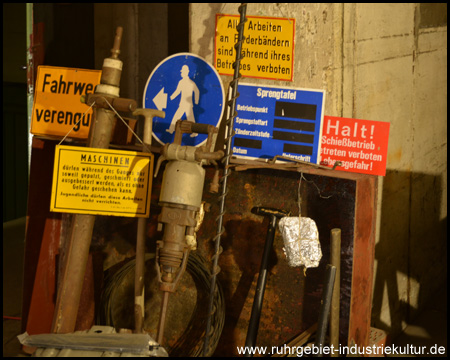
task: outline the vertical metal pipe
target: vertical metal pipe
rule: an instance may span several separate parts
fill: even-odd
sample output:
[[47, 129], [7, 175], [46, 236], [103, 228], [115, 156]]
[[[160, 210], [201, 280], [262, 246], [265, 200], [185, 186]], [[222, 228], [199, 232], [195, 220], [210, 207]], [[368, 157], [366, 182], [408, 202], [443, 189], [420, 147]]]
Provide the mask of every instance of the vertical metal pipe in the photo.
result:
[[[34, 37], [33, 30], [33, 3], [26, 3], [26, 44], [27, 52], [26, 56], [27, 72], [27, 129], [31, 129], [31, 123], [33, 107], [35, 78], [34, 80], [34, 61], [33, 52], [34, 40], [32, 44], [33, 35]], [[31, 159], [32, 141], [32, 135], [30, 131], [28, 134], [27, 147], [28, 169], [28, 177], [30, 174]]]
[[144, 296], [145, 286], [144, 282], [145, 264], [145, 247], [147, 218], [138, 218], [137, 231], [136, 252], [135, 275], [135, 302], [134, 306], [135, 316], [135, 333], [143, 333], [143, 326], [145, 315], [145, 301]]
[[227, 193], [227, 179], [230, 174], [229, 164], [232, 153], [232, 146], [231, 148], [232, 137], [234, 133], [233, 128], [234, 117], [236, 116], [235, 110], [236, 104], [238, 82], [240, 77], [239, 72], [242, 48], [242, 44], [244, 39], [244, 28], [246, 20], [246, 12], [247, 4], [244, 3], [239, 6], [240, 21], [237, 27], [238, 31], [238, 40], [235, 45], [236, 55], [236, 60], [233, 65], [234, 69], [234, 76], [230, 85], [231, 91], [231, 98], [227, 104], [230, 116], [227, 120], [226, 127], [226, 153], [223, 160], [224, 166], [224, 172], [221, 180], [222, 184], [222, 191], [220, 196], [219, 215], [217, 219], [217, 231], [215, 239], [215, 252], [213, 258], [212, 274], [211, 278], [207, 321], [203, 347], [203, 356], [207, 356], [209, 349], [209, 340], [211, 328], [211, 318], [213, 311], [214, 294], [216, 287], [216, 278], [219, 271], [218, 260], [221, 250], [220, 242], [221, 240], [221, 235], [224, 231], [223, 224], [223, 216], [225, 212], [225, 201]]
[[161, 308], [157, 335], [157, 342], [158, 344], [162, 344], [164, 332], [165, 323], [167, 308], [168, 304], [169, 292], [165, 291], [163, 291], [163, 296], [161, 304]]
[[[135, 303], [134, 307], [135, 315], [135, 333], [143, 333], [143, 326], [145, 318], [145, 300], [144, 296], [145, 288], [145, 282], [144, 278], [145, 272], [145, 247], [147, 223], [147, 218], [138, 218], [136, 248], [135, 284]], [[143, 151], [147, 151], [147, 147], [150, 148], [152, 137], [152, 122], [153, 114], [149, 113], [148, 110], [142, 109], [133, 112], [137, 115], [144, 115], [145, 119], [144, 128]], [[166, 115], [158, 114], [162, 117]]]
[[[270, 221], [262, 258], [260, 268], [257, 284], [255, 295], [252, 307], [251, 317], [249, 323], [245, 344], [246, 347], [252, 347], [256, 345], [256, 342], [261, 314], [268, 271], [268, 265], [271, 248], [272, 250], [276, 227], [277, 217], [272, 215]], [[249, 357], [254, 355], [247, 352], [245, 356]]]
[[331, 230], [331, 265], [336, 266], [336, 273], [333, 291], [331, 307], [330, 318], [330, 347], [332, 344], [334, 350], [331, 354], [332, 357], [336, 357], [339, 355], [337, 349], [339, 349], [339, 328], [340, 306], [340, 263], [341, 241], [341, 229], [336, 228]]
[[[52, 332], [57, 333], [69, 333], [74, 331], [76, 322], [86, 267], [95, 219], [95, 215], [90, 215], [74, 214], [72, 222], [72, 226], [68, 249], [62, 272], [61, 282], [58, 288], [58, 291], [52, 327]], [[111, 139], [115, 116], [113, 111], [100, 108], [94, 108], [94, 115], [87, 143], [88, 147], [99, 148], [108, 148]], [[114, 92], [118, 92], [120, 80], [121, 71], [104, 65], [114, 62], [121, 63], [117, 58], [120, 51], [120, 46], [122, 34], [122, 28], [118, 26], [114, 41], [114, 45], [111, 51], [111, 58], [105, 60], [100, 82], [104, 89], [112, 88]]]
[[93, 130], [94, 131], [90, 131], [89, 137], [87, 143], [87, 147], [97, 148], [101, 148], [105, 149], [109, 148], [109, 144], [112, 136], [112, 132], [114, 127], [115, 118], [115, 114], [113, 111], [104, 109], [94, 109], [94, 115], [92, 120]]
[[78, 214], [73, 217], [72, 223], [71, 236], [67, 253], [67, 258], [64, 263], [63, 271], [60, 284], [58, 288], [58, 293], [52, 327], [52, 332], [57, 333], [69, 333], [74, 331], [77, 317], [86, 266], [89, 255], [90, 242], [95, 220], [95, 216], [91, 215], [86, 215]]
[[329, 314], [331, 305], [331, 300], [335, 277], [336, 272], [336, 268], [328, 263], [326, 270], [322, 299], [319, 316], [318, 325], [316, 336], [315, 346], [320, 348], [320, 352], [314, 356], [318, 357], [322, 357], [322, 347], [324, 343], [325, 339], [326, 330], [327, 330]]

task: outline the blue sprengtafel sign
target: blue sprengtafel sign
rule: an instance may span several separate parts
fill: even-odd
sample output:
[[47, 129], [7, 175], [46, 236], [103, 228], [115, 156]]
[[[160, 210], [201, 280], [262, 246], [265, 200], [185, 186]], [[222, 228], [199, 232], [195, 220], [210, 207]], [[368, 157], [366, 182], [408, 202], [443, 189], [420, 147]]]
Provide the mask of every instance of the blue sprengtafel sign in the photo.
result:
[[288, 156], [296, 159], [318, 164], [320, 160], [320, 150], [325, 92], [321, 90], [300, 89], [271, 86], [270, 87], [250, 84], [239, 84], [238, 88], [239, 96], [236, 102], [237, 115], [234, 122], [235, 134], [233, 138], [233, 155], [238, 157], [257, 158], [272, 158], [278, 155]]

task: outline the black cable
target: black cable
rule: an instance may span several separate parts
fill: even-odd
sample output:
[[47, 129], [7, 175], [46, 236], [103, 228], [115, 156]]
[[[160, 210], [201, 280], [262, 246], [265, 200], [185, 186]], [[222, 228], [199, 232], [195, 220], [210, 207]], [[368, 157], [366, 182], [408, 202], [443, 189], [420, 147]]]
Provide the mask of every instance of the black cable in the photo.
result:
[[[170, 352], [170, 356], [183, 356], [196, 357], [202, 355], [202, 346], [206, 323], [206, 316], [195, 316], [204, 313], [204, 307], [197, 302], [192, 317], [183, 333], [173, 345]], [[117, 289], [122, 285], [126, 277], [132, 272], [134, 273], [135, 263], [135, 259], [131, 259], [113, 274], [106, 277], [104, 288], [102, 295], [101, 310], [97, 318], [99, 323], [105, 325], [114, 326], [112, 301], [115, 297]], [[208, 269], [208, 264], [205, 258], [195, 251], [190, 253], [186, 269], [192, 277], [194, 281], [198, 291], [206, 295], [210, 293], [210, 279], [211, 275]], [[223, 290], [220, 283], [216, 283], [216, 287], [214, 293], [213, 305], [216, 310], [211, 319], [214, 326], [214, 330], [211, 335], [211, 345], [209, 350], [207, 356], [211, 356], [214, 352], [218, 344], [223, 328], [225, 320], [225, 306]], [[145, 254], [145, 262], [154, 260], [156, 254]], [[130, 290], [132, 293], [132, 286]]]
[[[238, 34], [238, 40], [235, 45], [236, 53], [236, 60], [233, 64], [234, 72], [234, 77], [230, 84], [230, 98], [227, 103], [229, 115], [226, 121], [226, 136], [225, 140], [226, 148], [226, 153], [222, 161], [224, 164], [224, 172], [220, 181], [222, 184], [221, 189], [222, 191], [219, 197], [219, 214], [217, 218], [217, 230], [216, 235], [213, 240], [215, 244], [214, 254], [212, 258], [213, 263], [210, 289], [214, 289], [217, 275], [220, 271], [218, 264], [219, 257], [222, 251], [221, 243], [221, 236], [224, 232], [223, 219], [225, 212], [225, 199], [228, 193], [227, 186], [227, 179], [230, 174], [230, 170], [229, 165], [232, 154], [232, 138], [234, 134], [233, 123], [237, 114], [235, 110], [236, 104], [236, 100], [239, 95], [237, 91], [238, 83], [241, 76], [239, 71], [242, 54], [242, 46], [244, 39], [243, 35], [246, 18], [246, 13], [247, 3], [242, 3], [239, 7], [240, 21], [237, 26]], [[213, 296], [212, 291], [209, 297], [208, 316], [203, 348], [203, 356], [209, 356], [206, 354], [211, 353], [210, 348], [209, 339], [211, 335], [215, 330], [212, 326], [211, 317], [214, 317]]]

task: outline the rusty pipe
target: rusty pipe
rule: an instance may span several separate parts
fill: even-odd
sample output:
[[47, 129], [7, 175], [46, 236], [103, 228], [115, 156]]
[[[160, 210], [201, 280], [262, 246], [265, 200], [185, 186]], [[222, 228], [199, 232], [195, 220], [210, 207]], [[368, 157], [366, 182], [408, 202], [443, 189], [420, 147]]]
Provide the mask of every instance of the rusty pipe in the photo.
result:
[[[61, 282], [58, 289], [55, 309], [51, 331], [55, 333], [69, 333], [74, 331], [76, 322], [86, 267], [95, 219], [94, 215], [75, 214], [72, 219], [72, 226], [68, 246], [68, 250], [64, 262], [61, 277]], [[116, 58], [119, 53], [122, 28], [118, 26], [111, 58], [106, 58], [104, 62], [100, 84], [96, 87], [95, 94], [103, 94], [118, 98], [121, 69], [121, 61]], [[90, 129], [87, 146], [95, 148], [108, 148], [111, 139], [115, 118], [114, 111], [94, 107], [94, 114]]]
[[81, 95], [81, 102], [89, 106], [94, 105], [94, 101], [97, 108], [104, 108], [109, 110], [111, 105], [116, 111], [121, 112], [134, 112], [137, 108], [137, 103], [135, 99], [118, 98], [96, 93], [91, 94]]
[[52, 325], [52, 333], [68, 333], [73, 332], [75, 328], [83, 283], [84, 276], [89, 255], [90, 241], [92, 234], [95, 220], [95, 216], [91, 215], [86, 215], [78, 214], [73, 217], [71, 229], [71, 236], [69, 243], [66, 257], [61, 276], [61, 282], [59, 286]]
[[329, 315], [331, 306], [331, 301], [335, 278], [336, 271], [336, 267], [330, 264], [328, 264], [326, 268], [321, 305], [319, 315], [317, 332], [316, 333], [315, 345], [319, 350], [318, 354], [313, 354], [314, 357], [323, 357], [323, 347], [325, 340], [325, 336], [328, 324]]
[[219, 169], [218, 164], [215, 160], [211, 160], [211, 162], [213, 165], [215, 169], [213, 179], [210, 184], [210, 190], [208, 190], [212, 193], [218, 193], [219, 189]]
[[[73, 223], [71, 230], [67, 253], [62, 272], [61, 282], [59, 286], [52, 328], [52, 332], [57, 333], [69, 333], [75, 330], [76, 321], [84, 277], [95, 220], [95, 215], [74, 214], [72, 219]], [[99, 148], [108, 148], [111, 137], [115, 119], [115, 114], [111, 111], [100, 109], [101, 110], [94, 109], [94, 114], [93, 121], [88, 142], [88, 147]]]
[[195, 159], [198, 161], [205, 160], [212, 161], [216, 161], [222, 159], [224, 155], [224, 152], [221, 150], [219, 150], [215, 152], [207, 152], [200, 150], [202, 149], [197, 149], [195, 152]]
[[146, 231], [147, 227], [146, 218], [139, 218], [137, 228], [136, 254], [135, 273], [135, 299], [134, 304], [135, 326], [135, 333], [143, 333], [143, 325], [145, 317], [145, 300], [144, 296], [145, 288], [144, 280], [145, 268], [145, 249]]
[[190, 121], [178, 120], [175, 125], [175, 134], [173, 144], [181, 145], [182, 139], [182, 135], [188, 133], [199, 133], [208, 135], [205, 147], [206, 151], [210, 151], [212, 147], [215, 143], [215, 139], [218, 133], [218, 129], [213, 125], [198, 123], [194, 123]]
[[[57, 333], [69, 333], [74, 331], [77, 317], [84, 277], [95, 220], [95, 215], [75, 214], [72, 218], [73, 225], [71, 229], [66, 258], [63, 267], [60, 285], [59, 285], [52, 327], [52, 332]], [[114, 126], [115, 114], [111, 111], [94, 108], [94, 112], [87, 146], [95, 148], [108, 148]]]
[[158, 326], [157, 339], [157, 343], [160, 344], [162, 343], [163, 339], [165, 324], [167, 310], [168, 304], [169, 292], [165, 291], [163, 291], [163, 296], [161, 304], [160, 316]]
[[[338, 349], [339, 345], [339, 328], [340, 306], [340, 262], [341, 240], [341, 229], [337, 228], [331, 229], [331, 265], [336, 266], [336, 272], [334, 285], [333, 290], [331, 306], [330, 317], [330, 345], [334, 345], [334, 349]], [[333, 350], [332, 357], [338, 357], [338, 352]]]

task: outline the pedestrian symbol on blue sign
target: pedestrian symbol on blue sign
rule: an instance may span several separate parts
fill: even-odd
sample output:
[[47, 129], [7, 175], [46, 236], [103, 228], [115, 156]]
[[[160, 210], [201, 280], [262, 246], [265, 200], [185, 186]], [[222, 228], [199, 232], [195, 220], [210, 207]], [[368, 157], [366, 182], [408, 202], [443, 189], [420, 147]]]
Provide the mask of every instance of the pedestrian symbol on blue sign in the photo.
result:
[[198, 88], [194, 81], [189, 78], [189, 68], [187, 65], [183, 65], [181, 71], [181, 75], [182, 79], [180, 80], [176, 89], [174, 93], [170, 97], [171, 100], [173, 100], [180, 95], [180, 101], [179, 106], [175, 113], [173, 117], [169, 129], [165, 130], [172, 134], [175, 129], [175, 124], [177, 120], [182, 118], [183, 115], [186, 115], [186, 120], [188, 121], [195, 122], [195, 118], [193, 110], [194, 105], [193, 100], [193, 96], [194, 94], [195, 104], [198, 105], [199, 101], [199, 97], [200, 93]]
[[[165, 111], [166, 115], [164, 119], [155, 117], [153, 123], [153, 135], [160, 144], [173, 142], [176, 121], [181, 120], [218, 126], [224, 111], [224, 92], [222, 82], [216, 70], [207, 62], [199, 56], [188, 53], [179, 53], [171, 56], [162, 61], [152, 72], [147, 82], [144, 92], [144, 108], [156, 109]], [[201, 146], [206, 140], [207, 134], [183, 135], [182, 145]]]

